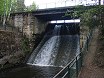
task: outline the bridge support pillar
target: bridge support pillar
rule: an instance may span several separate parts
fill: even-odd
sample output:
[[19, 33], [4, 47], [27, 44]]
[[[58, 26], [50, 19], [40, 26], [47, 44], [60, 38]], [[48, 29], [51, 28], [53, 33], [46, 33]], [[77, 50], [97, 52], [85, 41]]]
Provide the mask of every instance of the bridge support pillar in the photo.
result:
[[36, 34], [40, 34], [45, 31], [45, 29], [48, 23], [48, 21], [46, 21], [39, 19], [35, 17], [35, 26], [32, 28], [34, 29], [33, 33]]
[[24, 13], [26, 14], [22, 13], [18, 14], [19, 13], [11, 15], [11, 18], [9, 22], [11, 26], [15, 26], [14, 27], [19, 29], [20, 32], [24, 32], [22, 33], [25, 34], [28, 38], [32, 38], [32, 34], [40, 34], [45, 31], [45, 29], [48, 23], [48, 21], [45, 21], [41, 19], [39, 19], [35, 16], [34, 15], [33, 13]]

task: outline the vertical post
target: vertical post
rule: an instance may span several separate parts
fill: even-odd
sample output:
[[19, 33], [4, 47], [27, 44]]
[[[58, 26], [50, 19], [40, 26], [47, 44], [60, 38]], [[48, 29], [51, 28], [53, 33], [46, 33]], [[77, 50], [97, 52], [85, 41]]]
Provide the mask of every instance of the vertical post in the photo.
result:
[[55, 3], [55, 9], [56, 7], [56, 1]]
[[101, 0], [99, 0], [99, 5], [101, 5]]
[[46, 9], [47, 7], [47, 2], [46, 4]]
[[76, 59], [76, 77], [78, 77], [78, 65], [77, 56]]
[[70, 69], [68, 65], [68, 78], [70, 78]]
[[66, 0], [65, 2], [65, 7], [66, 5]]

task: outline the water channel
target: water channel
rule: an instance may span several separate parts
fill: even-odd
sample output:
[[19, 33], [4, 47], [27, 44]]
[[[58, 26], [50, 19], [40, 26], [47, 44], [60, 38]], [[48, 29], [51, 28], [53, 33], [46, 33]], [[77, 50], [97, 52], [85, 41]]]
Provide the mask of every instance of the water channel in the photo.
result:
[[[75, 26], [68, 26], [56, 25], [53, 30], [51, 34], [52, 35], [46, 34], [38, 46], [33, 52], [30, 56], [27, 62], [27, 65], [25, 66], [16, 68], [11, 70], [5, 71], [0, 73], [0, 78], [51, 78], [56, 74], [68, 63], [79, 53], [79, 34], [73, 32], [79, 31], [80, 30], [76, 30]], [[72, 34], [73, 33], [75, 34]]]

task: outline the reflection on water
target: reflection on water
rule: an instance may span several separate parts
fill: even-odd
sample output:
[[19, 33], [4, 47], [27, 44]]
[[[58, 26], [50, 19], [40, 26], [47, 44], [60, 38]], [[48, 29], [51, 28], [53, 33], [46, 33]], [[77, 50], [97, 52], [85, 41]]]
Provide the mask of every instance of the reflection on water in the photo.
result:
[[21, 67], [6, 71], [4, 72], [3, 70], [0, 74], [0, 78], [51, 78], [63, 68], [59, 67], [47, 66], [24, 66], [26, 67]]

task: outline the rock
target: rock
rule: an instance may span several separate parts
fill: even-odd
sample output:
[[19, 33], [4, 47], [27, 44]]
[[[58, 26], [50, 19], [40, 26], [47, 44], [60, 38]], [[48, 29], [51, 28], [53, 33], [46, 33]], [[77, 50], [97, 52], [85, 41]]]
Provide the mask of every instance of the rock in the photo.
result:
[[[17, 32], [4, 31], [0, 30], [0, 46], [1, 44], [0, 49], [0, 67], [3, 66], [3, 68], [8, 67], [14, 65], [12, 66], [19, 64], [21, 64], [23, 62], [26, 55], [26, 52], [24, 51], [23, 50], [21, 43], [22, 45], [22, 37], [24, 36], [21, 36], [21, 33]], [[30, 46], [31, 45], [27, 46], [30, 47]]]
[[0, 59], [0, 64], [3, 65], [9, 60], [11, 56], [4, 56], [4, 57]]
[[17, 53], [14, 53], [12, 57], [9, 57], [11, 58], [7, 61], [11, 64], [13, 64], [20, 63], [24, 57], [24, 53], [20, 52], [15, 52]]

